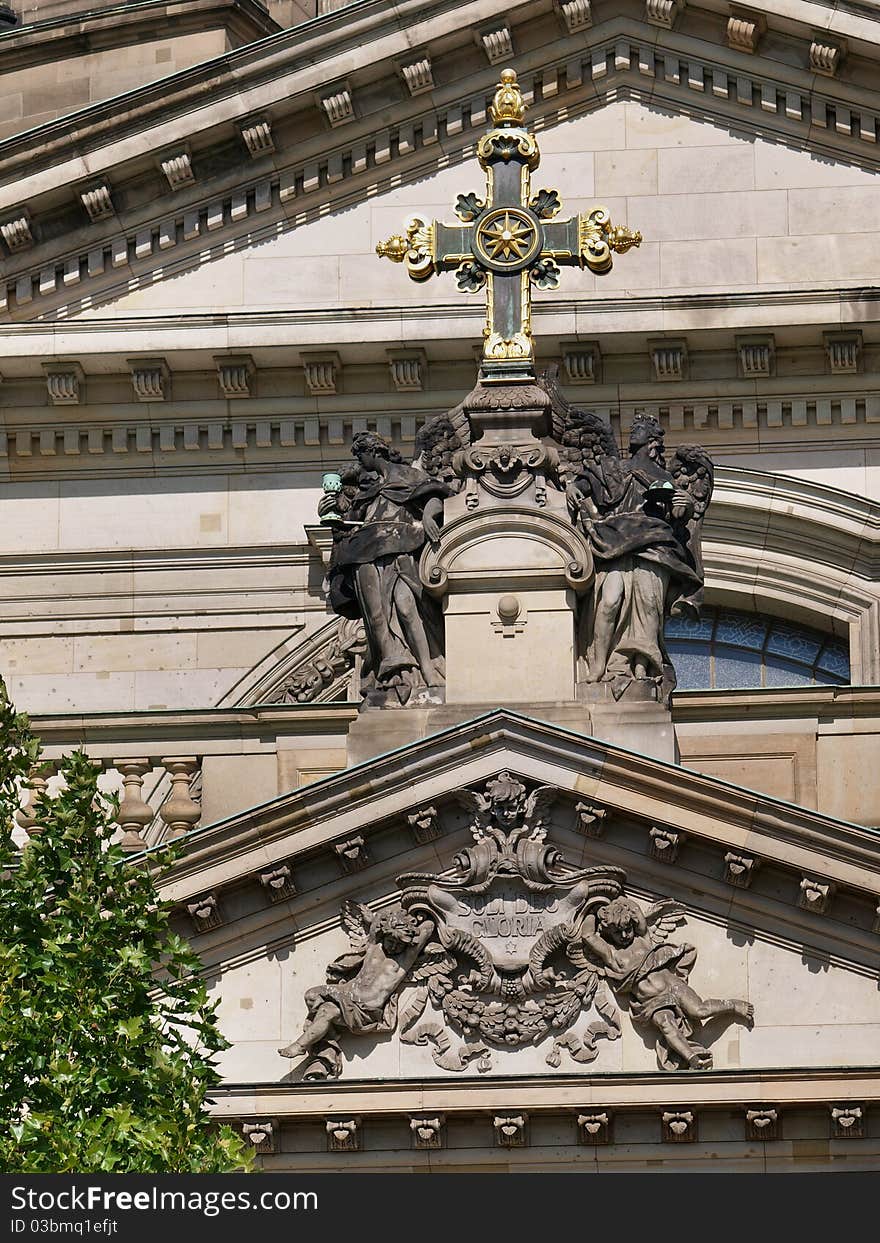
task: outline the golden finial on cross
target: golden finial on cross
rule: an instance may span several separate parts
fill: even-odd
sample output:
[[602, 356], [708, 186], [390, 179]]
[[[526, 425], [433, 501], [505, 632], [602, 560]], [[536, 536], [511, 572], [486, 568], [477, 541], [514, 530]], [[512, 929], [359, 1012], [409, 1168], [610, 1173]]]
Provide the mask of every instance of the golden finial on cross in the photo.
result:
[[477, 156], [487, 178], [484, 199], [472, 192], [459, 195], [454, 208], [461, 222], [454, 225], [413, 215], [404, 232], [375, 247], [379, 255], [406, 264], [411, 279], [422, 281], [437, 273], [455, 269], [459, 290], [470, 293], [487, 288], [487, 313], [481, 374], [484, 381], [534, 378], [534, 354], [531, 330], [531, 288], [554, 289], [559, 285], [560, 266], [579, 266], [601, 275], [612, 268], [613, 252], [622, 253], [641, 244], [641, 234], [613, 224], [607, 210], [600, 206], [565, 220], [555, 219], [562, 206], [556, 189], [531, 191], [530, 175], [539, 166], [540, 156], [535, 136], [524, 128], [525, 105], [514, 69], [504, 69], [489, 110], [493, 126], [477, 143]]

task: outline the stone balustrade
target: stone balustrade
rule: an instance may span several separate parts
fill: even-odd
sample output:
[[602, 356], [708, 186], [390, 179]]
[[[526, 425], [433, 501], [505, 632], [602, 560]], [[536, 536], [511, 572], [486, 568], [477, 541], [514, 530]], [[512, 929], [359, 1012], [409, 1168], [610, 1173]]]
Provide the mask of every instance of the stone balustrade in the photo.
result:
[[[145, 756], [110, 760], [94, 759], [94, 764], [101, 772], [100, 789], [119, 796], [117, 820], [122, 848], [135, 854], [161, 841], [179, 838], [198, 825], [202, 814], [199, 798], [201, 787], [201, 761], [197, 756], [151, 757]], [[27, 836], [39, 835], [40, 827], [36, 818], [36, 803], [47, 790], [51, 796], [59, 787], [59, 760], [45, 760], [34, 772], [15, 820]]]
[[133, 854], [164, 841], [179, 838], [198, 826], [220, 820], [346, 767], [346, 732], [358, 709], [348, 704], [304, 705], [247, 709], [214, 709], [204, 711], [33, 715], [30, 726], [43, 744], [41, 763], [24, 798], [16, 820], [26, 835], [40, 832], [33, 813], [36, 800], [46, 788], [51, 795], [60, 787], [58, 773], [62, 756], [80, 748], [100, 767], [99, 789], [119, 797], [118, 820], [122, 847]]

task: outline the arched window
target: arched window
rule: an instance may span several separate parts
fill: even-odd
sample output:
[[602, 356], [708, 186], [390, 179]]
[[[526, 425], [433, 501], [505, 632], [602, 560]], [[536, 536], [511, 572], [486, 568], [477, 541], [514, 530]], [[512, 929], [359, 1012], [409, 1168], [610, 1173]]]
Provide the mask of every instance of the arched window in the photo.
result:
[[773, 617], [705, 606], [701, 619], [670, 618], [665, 627], [666, 643], [676, 671], [679, 689], [746, 689], [768, 687], [789, 687], [812, 684], [843, 685], [850, 682], [849, 650], [846, 642], [830, 634]]

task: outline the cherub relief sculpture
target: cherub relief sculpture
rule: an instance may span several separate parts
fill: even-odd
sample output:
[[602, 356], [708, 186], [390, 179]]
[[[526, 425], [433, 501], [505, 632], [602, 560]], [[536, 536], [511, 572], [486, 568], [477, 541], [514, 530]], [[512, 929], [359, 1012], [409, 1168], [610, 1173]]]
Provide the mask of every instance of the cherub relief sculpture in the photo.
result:
[[596, 569], [594, 589], [583, 619], [581, 648], [585, 661], [587, 682], [610, 682], [616, 698], [634, 681], [654, 681], [664, 696], [675, 687], [674, 672], [662, 637], [666, 616], [686, 613], [697, 615], [704, 585], [699, 532], [712, 494], [713, 472], [711, 460], [700, 446], [679, 446], [668, 469], [664, 454], [664, 432], [656, 418], [638, 414], [630, 431], [629, 458], [621, 460], [611, 429], [597, 415], [569, 407], [563, 434], [563, 475], [573, 519], [582, 527], [592, 547]]
[[399, 877], [400, 905], [377, 914], [352, 901], [343, 907], [343, 924], [352, 940], [352, 951], [327, 967], [327, 982], [305, 993], [308, 1018], [299, 1039], [279, 1052], [292, 1059], [310, 1057], [305, 1073], [308, 1078], [336, 1077], [343, 1072], [339, 1034], [398, 1034], [402, 1043], [430, 1047], [433, 1062], [446, 1071], [462, 1072], [474, 1059], [480, 1072], [491, 1068], [494, 1048], [511, 1051], [553, 1040], [544, 1060], [558, 1068], [564, 1052], [576, 1063], [589, 1064], [599, 1055], [598, 1041], [619, 1039], [622, 1022], [613, 996], [628, 997], [630, 1018], [655, 1028], [658, 1063], [663, 1070], [710, 1068], [710, 1051], [694, 1037], [694, 1025], [721, 1014], [752, 1023], [752, 1006], [741, 1000], [702, 1000], [687, 981], [697, 955], [692, 945], [671, 943], [671, 936], [684, 919], [684, 908], [667, 899], [645, 911], [623, 893], [624, 871], [607, 865], [573, 868], [548, 839], [551, 810], [560, 792], [550, 785], [531, 789], [506, 770], [475, 790], [462, 790], [456, 797], [468, 813], [472, 844], [456, 856], [452, 874], [412, 873]]
[[658, 1030], [656, 1048], [659, 1066], [664, 1069], [709, 1069], [712, 1065], [712, 1053], [693, 1038], [693, 1025], [721, 1015], [735, 1016], [751, 1027], [754, 1017], [753, 1005], [743, 1000], [703, 1000], [687, 982], [698, 953], [691, 944], [671, 944], [670, 937], [685, 918], [684, 908], [670, 899], [659, 900], [644, 913], [637, 903], [622, 895], [585, 917], [577, 943], [568, 951], [576, 965], [598, 964], [615, 994], [631, 997], [630, 1014], [635, 1023], [650, 1023]]
[[363, 618], [369, 650], [362, 677], [364, 691], [393, 692], [395, 703], [404, 705], [418, 688], [442, 686], [445, 674], [441, 617], [436, 602], [425, 593], [418, 572], [418, 557], [427, 542], [437, 543], [442, 516], [442, 502], [451, 491], [443, 481], [407, 464], [381, 437], [368, 431], [354, 435], [351, 451], [357, 463], [342, 473], [342, 491], [324, 494], [317, 510], [322, 517], [337, 511], [344, 522], [335, 526], [329, 571], [329, 597], [332, 610], [344, 618]]
[[305, 997], [309, 1017], [299, 1038], [279, 1051], [283, 1057], [299, 1060], [315, 1052], [331, 1070], [341, 1070], [339, 1048], [331, 1038], [336, 1031], [346, 1030], [354, 1034], [385, 1033], [394, 1031], [397, 1025], [397, 993], [434, 931], [434, 923], [428, 917], [417, 918], [396, 907], [376, 913], [356, 902], [346, 900], [341, 921], [351, 940], [352, 952], [337, 959], [327, 969], [328, 983], [308, 990]]

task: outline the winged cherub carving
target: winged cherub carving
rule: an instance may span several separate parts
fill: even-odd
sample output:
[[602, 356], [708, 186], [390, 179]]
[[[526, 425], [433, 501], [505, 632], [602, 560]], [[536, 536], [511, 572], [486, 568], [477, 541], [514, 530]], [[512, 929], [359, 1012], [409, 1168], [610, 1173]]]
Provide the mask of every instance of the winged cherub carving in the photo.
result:
[[638, 904], [623, 895], [606, 904], [585, 918], [578, 941], [568, 951], [576, 965], [598, 964], [615, 993], [631, 997], [630, 1014], [636, 1022], [650, 1023], [658, 1030], [657, 1059], [662, 1069], [679, 1069], [679, 1062], [692, 1069], [710, 1069], [713, 1055], [706, 1047], [693, 1040], [693, 1025], [721, 1015], [735, 1016], [751, 1027], [754, 1015], [752, 1004], [738, 999], [702, 999], [687, 981], [698, 951], [690, 944], [672, 944], [669, 938], [684, 920], [684, 908], [670, 899], [659, 900], [644, 913]]
[[305, 999], [309, 1016], [299, 1039], [278, 1051], [284, 1057], [300, 1059], [331, 1038], [336, 1030], [346, 1030], [355, 1034], [392, 1032], [397, 1026], [397, 993], [434, 932], [434, 922], [426, 917], [419, 919], [397, 906], [374, 914], [367, 906], [349, 900], [343, 905], [342, 923], [350, 939], [352, 952], [336, 959], [327, 969], [328, 983], [306, 990]]

